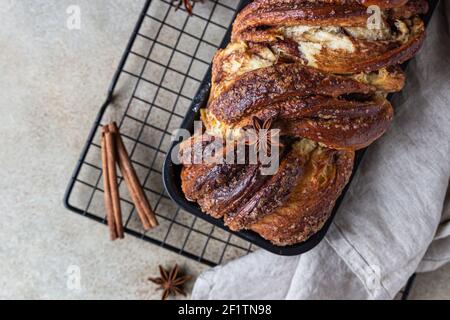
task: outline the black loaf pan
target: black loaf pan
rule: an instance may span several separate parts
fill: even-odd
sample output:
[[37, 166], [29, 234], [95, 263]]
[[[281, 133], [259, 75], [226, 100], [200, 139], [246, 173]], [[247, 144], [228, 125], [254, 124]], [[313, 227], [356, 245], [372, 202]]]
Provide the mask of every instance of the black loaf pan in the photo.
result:
[[[326, 234], [343, 200], [353, 178], [365, 153], [366, 149], [361, 150], [356, 153], [354, 169], [349, 182], [336, 202], [331, 214], [329, 218], [322, 229], [303, 242], [293, 245], [283, 247], [274, 245], [254, 232], [245, 230], [237, 232], [232, 232], [229, 228], [225, 226], [223, 220], [214, 218], [203, 212], [197, 204], [186, 199], [181, 188], [181, 166], [173, 163], [170, 156], [174, 147], [180, 142], [174, 142], [170, 148], [164, 164], [163, 173], [163, 178], [165, 187], [169, 195], [181, 208], [194, 215], [208, 222], [252, 243], [257, 246], [273, 253], [281, 255], [290, 256], [298, 255], [306, 252], [312, 249], [322, 241]], [[211, 83], [211, 67], [210, 67], [194, 99], [192, 104], [183, 121], [180, 128], [186, 129], [193, 133], [193, 122], [199, 119], [199, 110], [207, 105]], [[433, 12], [438, 4], [439, 0], [429, 0], [430, 9], [427, 15], [423, 18], [427, 26], [431, 18]], [[231, 28], [229, 29], [220, 47], [223, 48], [229, 43], [231, 34]], [[238, 12], [245, 6], [251, 2], [250, 0], [241, 0]], [[392, 101], [392, 94], [387, 98]], [[408, 63], [401, 66], [405, 69]]]

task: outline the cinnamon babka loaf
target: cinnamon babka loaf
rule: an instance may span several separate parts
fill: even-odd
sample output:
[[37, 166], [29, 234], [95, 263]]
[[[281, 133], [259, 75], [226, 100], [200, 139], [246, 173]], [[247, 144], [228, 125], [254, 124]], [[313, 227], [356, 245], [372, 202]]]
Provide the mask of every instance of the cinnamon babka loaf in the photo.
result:
[[[212, 139], [207, 137], [223, 137], [233, 129], [249, 128], [256, 119], [280, 130], [282, 144], [278, 169], [274, 175], [262, 175], [261, 164], [185, 163], [182, 172], [182, 188], [187, 198], [198, 203], [204, 212], [224, 221], [233, 230], [250, 229], [279, 246], [294, 244], [305, 240], [321, 228], [329, 216], [335, 202], [348, 182], [353, 166], [354, 152], [369, 145], [384, 133], [392, 121], [393, 109], [386, 97], [388, 93], [400, 91], [404, 87], [405, 76], [399, 65], [411, 58], [419, 49], [425, 38], [425, 28], [420, 16], [428, 11], [428, 3], [421, 0], [255, 0], [240, 12], [234, 23], [231, 44], [217, 53], [213, 61], [211, 92], [207, 107], [202, 112], [202, 119], [205, 127], [202, 148], [206, 148]], [[191, 141], [181, 144], [181, 151], [185, 150]], [[233, 130], [238, 136], [241, 130]], [[224, 146], [223, 153], [229, 152]]]

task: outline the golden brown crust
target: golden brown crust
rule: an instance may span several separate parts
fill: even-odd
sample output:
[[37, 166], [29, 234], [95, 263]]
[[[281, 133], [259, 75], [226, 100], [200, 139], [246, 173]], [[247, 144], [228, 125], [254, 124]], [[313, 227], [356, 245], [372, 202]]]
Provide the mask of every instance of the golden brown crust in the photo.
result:
[[317, 149], [312, 152], [310, 159], [305, 167], [305, 171], [287, 200], [283, 205], [279, 207], [270, 214], [263, 217], [251, 225], [250, 229], [258, 233], [264, 238], [279, 246], [290, 245], [304, 241], [321, 229], [329, 217], [335, 202], [340, 195], [348, 180], [351, 175], [353, 167], [354, 156], [354, 152], [346, 152], [323, 149]]
[[240, 230], [246, 228], [270, 213], [280, 206], [286, 203], [286, 201], [300, 178], [305, 172], [305, 166], [307, 163], [309, 155], [301, 154], [294, 148], [284, 156], [276, 173], [270, 177], [266, 177], [266, 181], [262, 184], [258, 190], [249, 193], [250, 197], [245, 202], [241, 202], [240, 206], [234, 211], [228, 211], [225, 220], [225, 224], [233, 230]]
[[320, 142], [327, 147], [342, 150], [358, 150], [366, 147], [382, 136], [389, 126], [392, 119], [393, 110], [390, 104], [386, 101], [385, 108], [379, 107], [379, 111], [376, 115], [356, 118], [326, 119], [313, 121], [305, 119], [301, 119], [297, 121], [287, 122], [282, 129], [287, 135], [308, 137], [310, 139]]
[[238, 78], [225, 90], [215, 99], [210, 103], [208, 107], [213, 114], [220, 120], [229, 123], [238, 121], [244, 116], [250, 114], [270, 104], [282, 101], [289, 97], [318, 95], [331, 97], [335, 98], [347, 94], [369, 94], [375, 91], [373, 87], [348, 78], [329, 75], [318, 71], [312, 68], [305, 67], [299, 64], [278, 64], [273, 66], [249, 72]]
[[354, 51], [345, 54], [339, 53], [335, 50], [331, 50], [327, 48], [323, 48], [318, 55], [315, 55], [315, 63], [319, 69], [326, 72], [342, 74], [349, 74], [361, 72], [371, 72], [389, 66], [400, 64], [412, 58], [418, 51], [422, 45], [425, 38], [425, 29], [423, 23], [420, 19], [415, 19], [411, 28], [411, 33], [406, 35], [407, 39], [405, 42], [396, 39], [392, 41], [388, 40], [384, 41], [373, 41], [361, 39], [352, 39], [354, 47]]
[[234, 41], [244, 41], [270, 44], [276, 48], [288, 41], [298, 42], [299, 50], [293, 50], [291, 45], [285, 51], [281, 47], [280, 52], [303, 60], [305, 64], [312, 66], [326, 72], [340, 74], [348, 74], [362, 72], [369, 72], [390, 66], [400, 64], [409, 59], [420, 49], [425, 37], [425, 29], [422, 21], [413, 17], [428, 11], [428, 3], [424, 0], [413, 0], [400, 7], [385, 10], [380, 22], [381, 30], [372, 30], [367, 28], [367, 23], [369, 15], [365, 7], [355, 2], [343, 2], [339, 1], [331, 3], [320, 1], [314, 2], [299, 0], [274, 0], [270, 1], [258, 0], [251, 4], [238, 16], [234, 25], [233, 34]]
[[[301, 118], [297, 120], [283, 122], [284, 124], [281, 128], [283, 134], [300, 137], [305, 137], [320, 142], [327, 147], [337, 149], [358, 150], [366, 147], [382, 136], [389, 126], [393, 117], [393, 109], [390, 103], [385, 99], [381, 97], [377, 97], [374, 101], [367, 102], [337, 101], [332, 105], [331, 115], [320, 118]], [[324, 107], [319, 113], [328, 114]]]
[[[226, 212], [230, 212], [234, 210], [247, 198], [262, 185], [269, 176], [262, 176], [260, 172], [260, 165], [254, 164], [240, 164], [240, 165], [221, 163], [217, 161], [209, 163], [206, 161], [196, 164], [192, 164], [192, 158], [184, 157], [190, 150], [190, 157], [195, 153], [193, 147], [198, 139], [203, 141], [196, 150], [201, 150], [201, 154], [206, 157], [208, 149], [215, 140], [212, 136], [206, 135], [194, 136], [182, 143], [180, 147], [179, 158], [184, 165], [181, 173], [182, 189], [187, 199], [191, 201], [196, 201], [201, 207], [203, 211], [216, 218], [221, 218]], [[216, 154], [224, 155], [230, 152], [234, 152], [234, 149], [226, 148], [222, 141], [215, 146]]]
[[388, 127], [392, 119], [393, 112], [392, 107], [386, 99], [378, 95], [374, 95], [375, 89], [368, 85], [346, 77], [340, 77], [322, 73], [312, 68], [305, 67], [299, 64], [279, 64], [274, 66], [249, 72], [245, 74], [235, 81], [210, 104], [208, 110], [221, 122], [237, 127], [245, 127], [251, 123], [251, 119], [254, 115], [263, 120], [272, 118], [279, 121], [282, 134], [300, 137], [304, 137], [318, 141], [331, 148], [340, 149], [359, 149], [367, 146], [382, 135]]
[[[210, 165], [206, 164], [186, 165], [182, 171], [182, 188], [188, 199], [198, 202], [203, 211], [217, 218], [223, 217], [226, 225], [233, 230], [251, 229], [257, 231], [265, 238], [278, 245], [289, 245], [306, 239], [311, 234], [320, 229], [330, 213], [334, 203], [346, 184], [352, 171], [354, 153], [323, 148], [316, 143], [304, 139], [289, 145], [288, 150], [282, 153], [280, 166], [275, 174], [271, 176], [260, 175], [260, 165], [234, 165], [222, 164]], [[276, 220], [276, 224], [271, 223]]]
[[272, 52], [270, 48], [263, 44], [247, 44], [243, 42], [236, 43], [232, 43], [224, 49], [218, 51], [213, 59], [212, 70], [212, 84], [210, 100], [215, 98], [233, 82], [236, 78], [245, 73], [256, 69], [271, 66], [276, 63], [277, 59], [276, 55]]
[[[210, 97], [210, 101], [212, 101], [228, 88], [235, 81], [241, 77], [245, 73], [259, 69], [270, 67], [278, 63], [295, 63], [306, 64], [305, 60], [302, 59], [296, 43], [292, 41], [279, 41], [273, 45], [261, 44], [247, 44], [243, 42], [233, 43], [228, 46], [224, 49], [218, 51], [213, 61], [212, 70], [212, 85]], [[387, 93], [400, 91], [403, 87], [405, 82], [405, 77], [404, 73], [398, 65], [394, 65], [371, 72], [362, 72], [351, 74], [348, 76], [359, 82], [370, 85], [379, 91]]]
[[250, 196], [254, 192], [261, 186], [268, 177], [260, 174], [259, 165], [208, 164], [190, 164], [183, 167], [181, 175], [183, 192], [190, 201], [194, 201], [198, 203], [203, 211], [216, 218], [222, 218], [227, 212], [231, 212], [239, 207], [241, 203], [245, 202]]
[[428, 11], [428, 4], [426, 0], [397, 1], [370, 0], [366, 1], [363, 5], [355, 1], [347, 0], [328, 0], [323, 1], [295, 0], [255, 0], [241, 11], [233, 25], [232, 41], [239, 41], [264, 42], [276, 41], [280, 36], [275, 30], [281, 27], [304, 26], [313, 26], [326, 27], [330, 26], [341, 27], [363, 27], [367, 26], [367, 22], [372, 13], [368, 12], [366, 6], [374, 4], [385, 10], [385, 17], [393, 20], [401, 18], [408, 18], [419, 15], [424, 14]]
[[306, 0], [255, 0], [241, 11], [233, 25], [232, 41], [248, 41], [259, 42], [276, 40], [277, 35], [270, 32], [270, 27], [293, 26], [299, 25], [314, 26], [365, 26], [370, 15], [365, 7], [353, 1], [319, 1], [313, 2]]

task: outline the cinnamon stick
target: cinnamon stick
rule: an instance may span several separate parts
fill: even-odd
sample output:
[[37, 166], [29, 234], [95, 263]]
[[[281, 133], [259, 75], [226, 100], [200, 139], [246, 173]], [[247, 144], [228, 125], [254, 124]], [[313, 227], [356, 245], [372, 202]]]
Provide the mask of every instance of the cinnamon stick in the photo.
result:
[[116, 231], [112, 200], [111, 195], [111, 191], [109, 183], [108, 173], [108, 161], [106, 145], [106, 140], [105, 135], [106, 134], [102, 133], [101, 144], [102, 164], [103, 172], [104, 194], [104, 198], [108, 224], [110, 233], [110, 238], [112, 241], [116, 240], [118, 236]]
[[158, 222], [140, 182], [138, 178], [122, 139], [120, 135], [119, 130], [116, 123], [114, 122], [109, 125], [109, 129], [115, 136], [119, 167], [123, 176], [131, 197], [136, 207], [137, 212], [145, 231], [148, 230], [158, 225]]
[[107, 161], [107, 174], [110, 190], [112, 202], [112, 206], [115, 224], [115, 229], [117, 234], [120, 239], [124, 238], [124, 232], [123, 227], [119, 193], [117, 179], [116, 163], [117, 161], [117, 153], [115, 140], [115, 134], [109, 130], [108, 126], [104, 126], [104, 131], [106, 145]]

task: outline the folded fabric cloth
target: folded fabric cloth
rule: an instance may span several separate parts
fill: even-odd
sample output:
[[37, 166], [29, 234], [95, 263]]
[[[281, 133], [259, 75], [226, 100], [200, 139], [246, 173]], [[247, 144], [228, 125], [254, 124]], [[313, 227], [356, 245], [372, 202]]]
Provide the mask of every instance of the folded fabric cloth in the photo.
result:
[[249, 255], [203, 273], [196, 282], [193, 293], [193, 299], [392, 299], [415, 271], [431, 271], [450, 261], [450, 194], [448, 190], [450, 171], [450, 43], [449, 29], [450, 4], [442, 0], [428, 28], [428, 38], [419, 55], [410, 63], [407, 73], [407, 85], [401, 93], [396, 94], [393, 102], [396, 112], [394, 123], [386, 135], [370, 147], [324, 241], [308, 253], [294, 257], [282, 257], [260, 250]]

